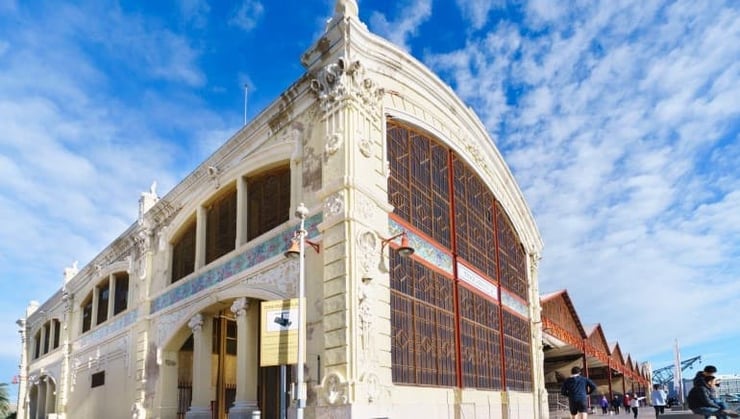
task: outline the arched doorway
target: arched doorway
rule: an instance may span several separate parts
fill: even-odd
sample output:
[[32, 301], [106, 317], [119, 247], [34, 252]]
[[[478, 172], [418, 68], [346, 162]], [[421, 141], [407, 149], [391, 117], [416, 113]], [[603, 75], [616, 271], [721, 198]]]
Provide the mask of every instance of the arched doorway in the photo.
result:
[[[176, 418], [193, 417], [193, 411], [201, 412], [196, 417], [208, 417], [212, 419], [227, 419], [232, 409], [259, 409], [263, 419], [279, 418], [281, 389], [280, 384], [280, 367], [259, 367], [260, 301], [249, 298], [248, 309], [234, 309], [239, 298], [226, 303], [219, 303], [198, 311], [175, 335], [168, 346], [170, 350], [165, 357], [171, 359], [176, 366], [173, 377], [163, 380], [172, 390], [162, 389], [176, 399]], [[290, 382], [291, 368], [286, 368], [286, 382]], [[244, 357], [244, 365], [240, 366], [239, 356]], [[239, 333], [239, 325], [244, 325], [243, 333]], [[239, 370], [244, 371], [244, 376], [239, 377]], [[240, 383], [245, 387], [239, 392]], [[163, 399], [163, 406], [169, 403]], [[178, 388], [174, 394], [174, 385]], [[245, 347], [240, 349], [242, 342]], [[205, 394], [198, 395], [198, 391]]]
[[30, 388], [28, 393], [29, 419], [42, 419], [48, 417], [48, 415], [56, 413], [56, 385], [54, 380], [51, 376], [43, 375], [38, 378]]

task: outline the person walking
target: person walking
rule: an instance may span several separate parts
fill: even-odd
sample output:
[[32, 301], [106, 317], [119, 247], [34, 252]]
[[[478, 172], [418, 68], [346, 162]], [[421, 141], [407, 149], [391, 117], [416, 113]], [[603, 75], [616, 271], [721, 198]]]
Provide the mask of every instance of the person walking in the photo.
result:
[[630, 393], [625, 393], [623, 397], [623, 404], [625, 411], [626, 415], [630, 413], [631, 405], [631, 398], [629, 394]]
[[653, 384], [653, 390], [651, 394], [651, 403], [655, 410], [655, 415], [657, 419], [660, 415], [665, 413], [666, 402], [667, 398], [667, 394], [665, 390], [659, 384]]
[[630, 400], [630, 407], [635, 419], [638, 417], [638, 413], [640, 405], [640, 400], [644, 398], [645, 397], [638, 397], [635, 393], [632, 398]]
[[575, 365], [571, 370], [571, 376], [565, 380], [561, 388], [561, 395], [568, 397], [569, 403], [569, 409], [572, 419], [586, 419], [588, 416], [588, 396], [598, 387], [589, 378], [581, 376], [581, 368]]
[[611, 402], [613, 409], [613, 410], [615, 414], [619, 414], [620, 412], [620, 407], [622, 403], [617, 395], [614, 395], [614, 396]]
[[607, 415], [608, 414], [609, 402], [605, 395], [602, 395], [602, 397], [600, 401], [600, 405], [602, 410], [602, 414], [605, 415]]

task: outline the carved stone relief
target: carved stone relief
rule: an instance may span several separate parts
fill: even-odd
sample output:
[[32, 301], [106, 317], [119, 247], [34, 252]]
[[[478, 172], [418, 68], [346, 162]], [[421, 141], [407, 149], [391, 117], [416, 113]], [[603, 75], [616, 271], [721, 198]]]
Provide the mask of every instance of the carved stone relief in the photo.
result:
[[377, 249], [378, 239], [374, 232], [369, 231], [365, 231], [358, 234], [357, 241], [359, 255], [358, 256], [361, 272], [363, 278], [370, 278], [374, 275], [373, 267], [375, 264], [376, 255], [379, 254], [379, 250]]
[[[366, 70], [359, 60], [353, 60], [346, 57], [341, 57], [335, 62], [327, 65], [318, 71], [310, 86], [317, 96], [322, 107], [325, 111], [331, 108], [334, 104], [353, 97], [365, 106], [373, 109], [377, 108], [384, 93], [384, 89], [378, 87], [374, 81], [366, 76]], [[380, 116], [373, 112], [374, 118], [379, 118]]]
[[241, 297], [234, 300], [230, 308], [231, 311], [238, 317], [243, 316], [249, 309], [250, 305], [250, 301], [245, 297]]
[[358, 132], [357, 134], [358, 141], [357, 141], [359, 149], [362, 155], [367, 158], [371, 157], [372, 153], [372, 142], [370, 139]]
[[324, 205], [325, 213], [328, 218], [338, 215], [343, 212], [344, 208], [344, 199], [342, 193], [335, 193], [325, 199]]
[[360, 381], [364, 384], [366, 392], [367, 399], [369, 403], [377, 402], [380, 398], [383, 391], [383, 387], [378, 376], [373, 372], [363, 374]]
[[182, 325], [182, 321], [188, 314], [188, 309], [182, 309], [177, 311], [159, 316], [157, 320], [157, 326], [156, 346], [162, 348], [167, 341], [181, 323]]
[[357, 215], [363, 220], [368, 220], [372, 219], [376, 206], [368, 197], [358, 192], [356, 200], [357, 201], [356, 206]]
[[295, 296], [297, 293], [297, 288], [299, 261], [291, 259], [278, 265], [272, 269], [250, 276], [244, 279], [245, 283], [251, 286], [267, 285], [271, 288], [276, 290], [282, 294], [288, 296]]
[[372, 281], [371, 279], [363, 279], [359, 286], [358, 294], [359, 294], [358, 314], [360, 322], [361, 344], [362, 350], [366, 361], [368, 361], [374, 356], [374, 346], [372, 329], [374, 318], [372, 307], [371, 293]]
[[331, 372], [325, 376], [320, 391], [320, 398], [319, 402], [331, 405], [336, 405], [345, 404], [348, 402], [349, 384], [338, 372]]
[[324, 156], [325, 160], [326, 160], [337, 152], [341, 147], [343, 142], [343, 138], [341, 132], [334, 132], [334, 133], [327, 135], [325, 148], [324, 152]]

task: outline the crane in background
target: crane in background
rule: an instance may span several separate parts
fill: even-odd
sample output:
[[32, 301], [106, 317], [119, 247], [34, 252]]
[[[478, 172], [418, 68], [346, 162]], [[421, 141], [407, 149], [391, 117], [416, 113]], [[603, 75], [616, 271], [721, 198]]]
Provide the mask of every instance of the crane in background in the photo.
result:
[[[674, 379], [675, 367], [674, 365], [670, 365], [653, 371], [653, 375], [652, 379], [654, 384], [658, 384], [664, 386], [668, 385], [668, 383], [672, 383]], [[681, 362], [681, 371], [685, 370], [692, 367], [694, 363], [701, 361], [701, 356], [696, 356], [685, 360]]]

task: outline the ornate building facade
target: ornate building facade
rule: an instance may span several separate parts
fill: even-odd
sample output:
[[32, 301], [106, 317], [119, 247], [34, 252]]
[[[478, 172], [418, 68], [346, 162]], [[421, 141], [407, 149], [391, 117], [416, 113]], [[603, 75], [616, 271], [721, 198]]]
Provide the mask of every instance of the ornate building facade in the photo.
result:
[[[542, 242], [532, 216], [511, 173], [478, 117], [436, 76], [414, 58], [370, 32], [359, 19], [355, 0], [340, 0], [324, 34], [301, 58], [307, 73], [165, 196], [158, 197], [155, 188], [142, 195], [139, 220], [84, 267], [67, 269], [63, 287], [42, 305], [31, 305], [21, 322], [23, 342], [20, 418], [96, 418], [247, 418], [257, 409], [265, 419], [279, 417], [282, 367], [262, 366], [266, 324], [260, 314], [265, 302], [296, 298], [302, 269], [305, 274], [305, 365], [306, 417], [547, 418], [537, 268]], [[305, 266], [283, 254], [300, 225], [293, 213], [301, 202], [306, 206], [305, 231], [312, 248], [306, 249]], [[399, 239], [387, 240], [400, 234], [416, 252], [403, 258]], [[295, 368], [287, 368], [288, 382], [298, 375]], [[289, 403], [288, 414], [295, 415], [295, 403]]]

